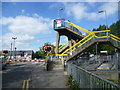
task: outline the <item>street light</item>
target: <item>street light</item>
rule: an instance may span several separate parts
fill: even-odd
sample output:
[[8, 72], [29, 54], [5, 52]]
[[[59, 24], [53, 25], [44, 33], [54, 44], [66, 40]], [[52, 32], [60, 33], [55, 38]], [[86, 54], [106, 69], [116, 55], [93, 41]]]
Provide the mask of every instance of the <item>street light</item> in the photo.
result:
[[60, 8], [59, 10], [58, 8], [58, 20], [60, 16], [60, 11], [64, 10], [62, 9], [64, 8]]
[[12, 38], [14, 41], [14, 45], [13, 49], [15, 58], [16, 60], [16, 56], [15, 53], [16, 55], [16, 51], [15, 40], [18, 38], [16, 37], [12, 37]]
[[12, 58], [12, 44], [11, 42], [11, 46], [10, 57], [10, 61]]
[[15, 46], [15, 61], [16, 59], [16, 50], [17, 48]]
[[98, 13], [103, 13], [104, 12], [105, 13], [106, 23], [106, 31], [108, 29], [107, 20], [107, 14], [106, 10], [101, 10], [103, 11], [98, 11]]
[[97, 54], [98, 50], [97, 52], [98, 46], [97, 47], [98, 43], [97, 41], [96, 46], [96, 62], [98, 58], [98, 52]]

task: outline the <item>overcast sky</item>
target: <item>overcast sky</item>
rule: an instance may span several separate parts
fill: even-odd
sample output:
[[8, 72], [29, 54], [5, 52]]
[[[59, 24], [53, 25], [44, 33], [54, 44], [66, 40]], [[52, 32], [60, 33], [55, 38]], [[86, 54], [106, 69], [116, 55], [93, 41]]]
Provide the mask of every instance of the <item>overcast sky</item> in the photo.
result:
[[[69, 0], [73, 2], [28, 2], [18, 2], [15, 0], [5, 0], [8, 1], [13, 1], [11, 2], [3, 2], [1, 3], [2, 7], [2, 11], [1, 9], [2, 15], [2, 22], [0, 22], [0, 26], [2, 26], [0, 37], [0, 43], [2, 47], [0, 47], [1, 50], [8, 49], [6, 50], [10, 50], [10, 44], [13, 43], [12, 37], [17, 37], [16, 42], [17, 51], [18, 50], [33, 50], [35, 51], [39, 49], [39, 47], [44, 45], [44, 43], [49, 42], [52, 44], [55, 44], [56, 38], [56, 33], [53, 28], [53, 20], [58, 18], [58, 11], [61, 7], [64, 10], [60, 11], [60, 18], [64, 18], [67, 20], [69, 20], [74, 23], [86, 29], [91, 30], [94, 28], [98, 28], [100, 24], [101, 25], [106, 24], [105, 19], [105, 13], [98, 13], [98, 11], [102, 10], [106, 10], [107, 14], [108, 26], [110, 26], [110, 25], [118, 20], [118, 3], [116, 2], [96, 2], [96, 0], [91, 0], [95, 2], [90, 2], [90, 0], [86, 0], [86, 2], [74, 2], [71, 0]], [[61, 38], [61, 42], [62, 44], [66, 42], [67, 40], [68, 39], [64, 36], [62, 37]], [[83, 32], [82, 32], [83, 34], [85, 33]], [[1, 16], [0, 19], [1, 21]], [[77, 1], [79, 0], [75, 0]]]

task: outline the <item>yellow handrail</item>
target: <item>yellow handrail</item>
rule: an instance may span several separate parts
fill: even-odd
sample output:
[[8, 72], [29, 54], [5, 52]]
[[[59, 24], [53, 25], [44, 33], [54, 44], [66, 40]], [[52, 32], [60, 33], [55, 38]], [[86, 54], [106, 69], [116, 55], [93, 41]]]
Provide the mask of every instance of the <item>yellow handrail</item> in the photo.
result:
[[65, 56], [69, 54], [67, 54], [47, 54], [50, 56]]
[[66, 43], [59, 47], [59, 49], [60, 49], [68, 44], [68, 42], [66, 42]]
[[93, 31], [93, 33], [97, 33], [106, 32], [110, 32], [110, 30], [103, 30], [101, 31]]
[[[73, 46], [66, 50], [66, 51], [64, 51], [62, 54], [64, 54], [69, 51], [70, 49], [74, 48], [77, 45], [86, 39], [86, 38], [88, 38], [90, 35], [93, 35], [92, 37], [90, 37], [87, 41], [84, 42], [78, 46], [79, 48], [80, 46], [90, 40], [91, 38], [95, 37], [95, 36], [99, 38], [104, 38], [108, 36], [104, 36], [104, 37], [102, 36], [102, 37], [99, 37], [95, 35], [95, 33], [100, 33], [100, 32], [109, 32], [110, 30], [94, 31], [94, 32], [92, 32], [85, 37], [77, 43], [73, 45]], [[93, 34], [94, 34], [94, 35]], [[73, 51], [73, 50], [72, 51]]]
[[112, 36], [116, 38], [116, 39], [120, 39], [120, 38], [112, 34], [109, 34]]
[[73, 52], [76, 48], [74, 48], [74, 49], [68, 52], [69, 53]]
[[69, 50], [73, 48], [77, 45], [88, 37], [94, 33], [91, 33], [85, 37], [77, 43], [73, 45], [73, 46], [69, 48], [65, 51], [61, 54], [64, 54], [69, 51]]
[[91, 33], [91, 31], [85, 29], [79, 26], [72, 23], [68, 21], [63, 21], [65, 22], [69, 23], [68, 24], [81, 30], [88, 33]]
[[109, 37], [112, 39], [118, 42], [120, 42], [120, 41], [114, 38], [115, 37]]
[[102, 37], [94, 36], [97, 38], [102, 38], [111, 37], [109, 36], [100, 36]]
[[77, 47], [80, 47], [81, 46], [94, 37], [96, 36], [94, 35], [92, 35], [92, 36], [82, 43]]
[[[120, 39], [120, 38], [112, 34], [108, 34], [111, 35], [112, 37], [109, 36], [101, 36], [101, 37], [96, 36], [95, 33], [99, 33], [99, 32], [109, 32], [110, 30], [104, 30], [104, 31], [95, 31], [91, 33], [78, 42], [79, 42], [73, 45], [73, 46], [64, 51], [62, 54], [48, 54], [53, 56], [65, 56], [69, 54], [65, 54], [66, 52], [70, 53], [70, 52], [73, 52], [74, 50], [76, 50], [75, 46], [78, 45], [80, 42], [81, 44], [78, 47], [82, 46], [84, 44], [93, 38], [93, 37], [96, 37], [96, 38], [106, 38], [106, 37], [110, 37], [112, 39], [116, 41], [120, 42], [119, 40], [117, 40], [117, 39]], [[88, 38], [85, 42], [84, 40], [87, 38]], [[88, 36], [93, 35], [91, 37]], [[82, 41], [84, 41], [83, 43], [81, 43]], [[73, 47], [74, 49], [72, 49]], [[118, 38], [116, 39], [116, 38]], [[89, 38], [88, 37], [89, 37]], [[70, 50], [70, 51], [69, 51]]]
[[[76, 47], [75, 46], [79, 47], [81, 46], [93, 38], [93, 37], [96, 37], [96, 38], [107, 38], [108, 37], [116, 41], [120, 42], [120, 38], [112, 34], [108, 34], [108, 33], [106, 33], [106, 36], [105, 35], [104, 36], [101, 36], [100, 37], [95, 35], [95, 33], [110, 32], [110, 30], [94, 31], [93, 32], [83, 28], [68, 21], [63, 21], [69, 24], [71, 26], [75, 27], [76, 28], [80, 29], [81, 31], [83, 31], [89, 34], [83, 38], [84, 38], [66, 50], [62, 54], [49, 54], [49, 55], [54, 55], [54, 56], [65, 56], [68, 55], [68, 53], [70, 53], [73, 52], [74, 50], [76, 50]], [[59, 47], [60, 50], [62, 47], [66, 46], [66, 43]], [[79, 43], [80, 45], [78, 45]], [[83, 42], [83, 41], [85, 41]], [[68, 42], [67, 42], [68, 43]], [[77, 45], [78, 45], [78, 46]], [[66, 54], [67, 53], [67, 54]]]

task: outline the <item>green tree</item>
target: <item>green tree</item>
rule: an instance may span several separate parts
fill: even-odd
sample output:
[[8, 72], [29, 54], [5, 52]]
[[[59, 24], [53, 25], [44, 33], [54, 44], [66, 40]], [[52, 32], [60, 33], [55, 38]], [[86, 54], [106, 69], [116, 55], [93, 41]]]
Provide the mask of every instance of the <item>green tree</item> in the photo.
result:
[[53, 50], [52, 50], [51, 54], [55, 54], [55, 46], [51, 44], [48, 42], [44, 44], [45, 45], [41, 47], [40, 46], [39, 51], [36, 51], [33, 56], [35, 57], [33, 58], [37, 58], [40, 59], [38, 58], [45, 59], [46, 57], [48, 52], [44, 52], [44, 47], [47, 46], [52, 46]]
[[[100, 51], [108, 51], [108, 54], [113, 54], [114, 52], [114, 47], [112, 45], [108, 44], [101, 44], [103, 45], [98, 44], [97, 46], [98, 48], [97, 52], [98, 50], [98, 54], [100, 54]], [[118, 22], [112, 24], [108, 29], [112, 30], [109, 32], [111, 33], [119, 37], [120, 37], [120, 21], [116, 21]], [[99, 28], [95, 29], [94, 27], [93, 31], [97, 31], [106, 30], [106, 26], [104, 25], [100, 25]], [[91, 47], [88, 51], [91, 53], [95, 53], [95, 46]], [[99, 36], [99, 33], [95, 34], [98, 36]], [[100, 33], [100, 35], [101, 35], [101, 34]]]
[[2, 54], [2, 52], [0, 52], [0, 56], [4, 56], [5, 63], [6, 61], [7, 63], [8, 55], [6, 54]]
[[110, 27], [110, 31], [111, 29], [110, 33], [111, 33], [119, 37], [120, 37], [120, 20], [118, 21], [115, 23], [113, 23]]
[[108, 53], [109, 55], [113, 54], [115, 50], [113, 46], [108, 44], [103, 44], [105, 45], [100, 45], [101, 50], [104, 51], [108, 51]]

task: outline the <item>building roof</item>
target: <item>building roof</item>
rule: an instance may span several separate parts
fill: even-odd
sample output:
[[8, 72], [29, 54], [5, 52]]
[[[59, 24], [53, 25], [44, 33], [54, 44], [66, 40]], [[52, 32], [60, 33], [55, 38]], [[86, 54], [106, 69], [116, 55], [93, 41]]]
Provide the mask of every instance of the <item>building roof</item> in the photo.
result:
[[12, 51], [8, 51], [8, 55], [12, 55], [10, 54], [15, 55], [13, 54], [20, 55], [24, 55], [25, 54], [32, 55], [33, 51], [34, 50], [16, 50], [16, 52], [14, 51], [10, 52]]

